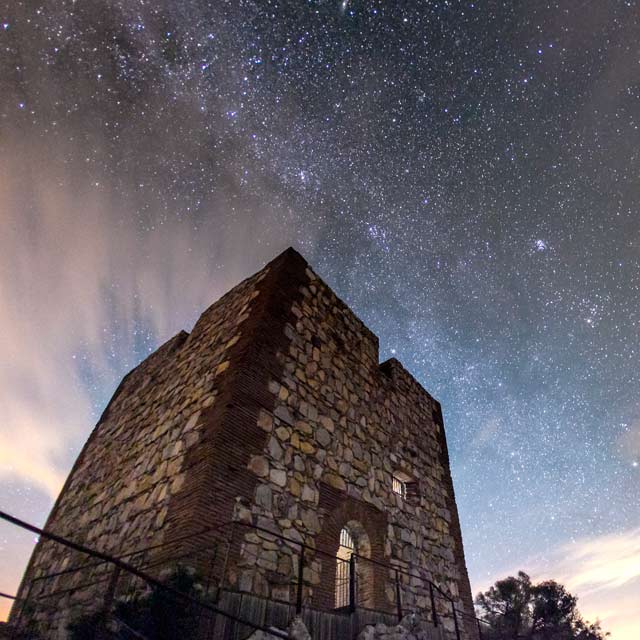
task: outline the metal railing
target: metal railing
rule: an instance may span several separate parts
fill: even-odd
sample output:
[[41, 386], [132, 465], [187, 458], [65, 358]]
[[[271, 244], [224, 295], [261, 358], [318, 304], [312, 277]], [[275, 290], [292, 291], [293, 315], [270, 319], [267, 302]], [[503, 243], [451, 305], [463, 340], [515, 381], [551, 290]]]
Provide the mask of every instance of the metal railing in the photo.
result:
[[[375, 560], [354, 551], [348, 560], [342, 560], [324, 550], [257, 525], [236, 521], [202, 529], [166, 542], [137, 549], [118, 557], [95, 550], [0, 512], [1, 519], [33, 532], [74, 552], [78, 560], [74, 566], [34, 578], [23, 586], [23, 598], [13, 619], [19, 627], [26, 608], [44, 608], [85, 588], [91, 588], [102, 595], [102, 611], [118, 624], [128, 626], [129, 637], [145, 637], [114, 612], [114, 603], [132, 602], [140, 593], [151, 590], [165, 594], [169, 601], [189, 605], [200, 626], [207, 628], [206, 637], [213, 637], [217, 616], [221, 616], [248, 630], [262, 629], [284, 639], [287, 635], [273, 628], [264, 605], [261, 620], [242, 615], [242, 602], [254, 602], [259, 597], [280, 606], [280, 618], [307, 615], [310, 611], [323, 612], [327, 615], [352, 617], [359, 612], [366, 613], [368, 622], [395, 620], [400, 621], [409, 613], [417, 613], [437, 628], [444, 626], [449, 636], [462, 640], [461, 624], [465, 618], [477, 626], [478, 634], [482, 639], [481, 624], [489, 624], [473, 614], [458, 609], [455, 599], [445, 589], [428, 578], [425, 572], [411, 571], [400, 565]], [[273, 544], [276, 540], [280, 557], [290, 559], [290, 569], [286, 577], [277, 584], [277, 591], [256, 594], [255, 585], [242, 582], [242, 570], [257, 572], [264, 560], [260, 547], [252, 551], [248, 539], [249, 533]], [[166, 581], [166, 568], [181, 565], [195, 569], [203, 579], [200, 598], [176, 588]], [[319, 581], [317, 574], [318, 559], [323, 567]], [[236, 613], [229, 612], [233, 600]], [[372, 592], [374, 583], [378, 591]]]
[[[380, 576], [392, 585], [395, 596], [395, 604], [378, 610], [382, 613], [394, 613], [399, 622], [407, 614], [416, 612], [417, 606], [403, 602], [403, 596], [411, 595], [411, 592], [422, 591], [421, 595], [426, 597], [427, 607], [419, 607], [420, 613], [428, 615], [433, 626], [438, 627], [443, 623], [443, 618], [450, 618], [456, 640], [461, 640], [462, 635], [461, 626], [462, 619], [471, 619], [478, 630], [478, 635], [482, 638], [481, 625], [488, 622], [458, 608], [455, 599], [442, 587], [422, 574], [411, 571], [399, 565], [375, 560], [356, 552], [352, 553], [349, 561], [340, 560], [334, 555], [312, 546], [260, 526], [236, 521], [222, 525], [221, 529], [233, 525], [235, 535], [244, 530], [261, 532], [268, 538], [278, 539], [288, 545], [299, 548], [299, 576], [291, 585], [295, 590], [296, 612], [300, 613], [304, 600], [305, 587], [309, 586], [302, 577], [302, 569], [308, 561], [306, 556], [323, 557], [336, 565], [336, 576], [332, 584], [324, 584], [320, 587], [333, 591], [330, 598], [325, 598], [324, 604], [315, 604], [326, 609], [330, 599], [335, 603], [335, 608], [343, 609], [347, 612], [352, 612], [359, 608], [376, 610], [376, 606], [371, 606], [360, 597], [358, 586], [359, 568], [368, 567], [379, 570]], [[255, 556], [252, 560], [258, 560], [260, 556]], [[247, 556], [246, 548], [242, 553]], [[232, 547], [231, 540], [228, 548]]]
[[[219, 615], [233, 620], [252, 629], [265, 631], [277, 637], [284, 638], [288, 637], [285, 632], [248, 621], [232, 614], [216, 606], [210, 602], [197, 598], [172, 586], [124, 560], [75, 542], [49, 531], [37, 527], [4, 512], [0, 512], [0, 519], [36, 534], [40, 537], [72, 550], [87, 557], [99, 560], [99, 562], [90, 563], [92, 567], [106, 565], [112, 568], [105, 600], [105, 604], [110, 605], [113, 598], [115, 588], [122, 573], [132, 578], [137, 578], [150, 589], [154, 589], [168, 597], [169, 601], [185, 603], [193, 606], [197, 610], [203, 610], [215, 616]], [[28, 596], [21, 599], [9, 596], [20, 602], [21, 608], [17, 615], [17, 632], [20, 633], [20, 616], [26, 606], [34, 601]], [[84, 565], [76, 568], [39, 577], [33, 580], [44, 580], [88, 568]], [[113, 615], [105, 605], [104, 610], [110, 615]], [[141, 550], [128, 555], [133, 555], [147, 550]], [[136, 631], [131, 629], [135, 636]], [[29, 587], [28, 594], [32, 591]]]

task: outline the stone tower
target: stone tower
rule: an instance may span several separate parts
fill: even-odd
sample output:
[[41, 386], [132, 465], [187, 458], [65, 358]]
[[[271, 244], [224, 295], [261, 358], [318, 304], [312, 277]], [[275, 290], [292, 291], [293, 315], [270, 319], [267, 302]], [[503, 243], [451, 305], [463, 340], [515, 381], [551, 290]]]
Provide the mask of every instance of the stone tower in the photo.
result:
[[[428, 579], [452, 597], [459, 612], [473, 612], [440, 406], [394, 358], [379, 365], [377, 338], [293, 250], [288, 249], [256, 274], [235, 287], [203, 313], [190, 334], [181, 331], [127, 375], [119, 385], [74, 466], [46, 524], [47, 529], [95, 549], [120, 557], [142, 548], [157, 548], [159, 561], [170, 563], [194, 533], [235, 520], [245, 527], [235, 530], [238, 543], [224, 561], [228, 587], [269, 598], [290, 601], [297, 572], [296, 550], [284, 539], [309, 545], [304, 570], [305, 602], [323, 611], [340, 608], [340, 554], [350, 543], [362, 558], [358, 565], [358, 605], [374, 610], [395, 611], [399, 592], [404, 610], [430, 613]], [[76, 608], [96, 601], [95, 583], [109, 581], [100, 565], [92, 570], [92, 581], [64, 573], [56, 578], [56, 607], [22, 611], [22, 616], [36, 615], [47, 637], [59, 637]], [[85, 561], [79, 555], [46, 541], [37, 543], [18, 595], [28, 599], [36, 577], [60, 572]], [[462, 638], [478, 637], [472, 619], [458, 619]], [[446, 629], [453, 630], [450, 612], [439, 604]]]

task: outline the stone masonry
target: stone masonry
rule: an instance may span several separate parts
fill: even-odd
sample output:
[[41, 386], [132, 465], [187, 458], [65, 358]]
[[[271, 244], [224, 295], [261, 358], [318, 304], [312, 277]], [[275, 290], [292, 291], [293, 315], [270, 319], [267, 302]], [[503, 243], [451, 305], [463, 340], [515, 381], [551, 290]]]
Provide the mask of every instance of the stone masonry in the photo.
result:
[[[326, 611], [336, 606], [336, 558], [342, 528], [348, 529], [356, 544], [359, 606], [393, 613], [399, 589], [403, 611], [429, 614], [429, 579], [454, 599], [460, 612], [473, 612], [440, 406], [395, 359], [378, 364], [378, 339], [291, 248], [233, 289], [204, 312], [190, 334], [180, 332], [123, 379], [77, 460], [47, 522], [45, 528], [91, 547], [120, 557], [139, 548], [187, 539], [188, 534], [236, 519], [241, 528], [225, 565], [227, 586], [278, 600], [293, 600], [301, 543], [306, 545], [304, 572], [304, 604]], [[96, 600], [96, 581], [109, 582], [104, 565], [83, 573], [81, 585], [76, 574], [56, 577], [56, 606], [33, 613], [26, 607], [21, 617], [33, 616], [45, 637], [64, 637], [64, 628], [76, 611]], [[36, 545], [18, 596], [28, 597], [35, 578], [85, 562], [81, 556], [44, 540]], [[464, 639], [477, 639], [476, 625], [467, 619], [458, 620]], [[453, 623], [444, 599], [436, 603], [446, 629], [453, 631]], [[394, 489], [394, 477], [402, 482], [404, 496]]]

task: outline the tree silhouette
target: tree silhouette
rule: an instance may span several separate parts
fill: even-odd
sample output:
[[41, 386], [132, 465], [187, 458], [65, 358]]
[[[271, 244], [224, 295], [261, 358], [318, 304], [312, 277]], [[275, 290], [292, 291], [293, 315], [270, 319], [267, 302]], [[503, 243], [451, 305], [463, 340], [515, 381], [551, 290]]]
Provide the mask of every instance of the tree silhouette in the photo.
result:
[[568, 592], [564, 586], [552, 580], [534, 584], [525, 572], [519, 571], [516, 577], [512, 576], [498, 581], [486, 591], [477, 595], [476, 604], [479, 614], [489, 624], [482, 634], [490, 640], [604, 640], [609, 634], [602, 631], [599, 622], [591, 623], [583, 620], [577, 608], [577, 598]]

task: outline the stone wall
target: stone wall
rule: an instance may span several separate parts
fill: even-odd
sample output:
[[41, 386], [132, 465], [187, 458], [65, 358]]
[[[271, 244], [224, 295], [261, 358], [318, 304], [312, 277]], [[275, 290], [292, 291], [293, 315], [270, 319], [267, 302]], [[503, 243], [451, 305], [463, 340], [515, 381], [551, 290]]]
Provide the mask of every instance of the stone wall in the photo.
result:
[[[404, 610], [429, 611], [427, 580], [433, 580], [456, 599], [461, 610], [473, 611], [450, 475], [440, 406], [395, 359], [378, 365], [378, 340], [312, 271], [300, 255], [289, 249], [257, 274], [237, 286], [206, 311], [189, 334], [179, 334], [124, 379], [85, 446], [47, 523], [47, 528], [98, 549], [121, 556], [141, 547], [186, 539], [192, 532], [234, 519], [261, 529], [244, 530], [229, 552], [226, 579], [237, 588], [273, 598], [291, 600], [298, 569], [301, 542], [308, 545], [304, 566], [305, 602], [325, 609], [335, 606], [335, 563], [340, 531], [346, 524], [358, 539], [358, 552], [365, 556], [358, 563], [360, 605], [393, 611], [396, 606], [395, 574], [387, 565], [419, 573], [419, 578], [401, 574], [401, 599]], [[72, 577], [60, 577], [54, 587], [70, 592], [53, 613], [36, 612], [50, 638], [81, 604], [95, 599], [95, 587], [75, 588]], [[43, 541], [36, 547], [20, 592], [26, 595], [34, 577], [72, 567], [82, 559]], [[406, 499], [391, 490], [394, 473], [410, 481]], [[157, 554], [169, 564], [182, 543], [176, 542]], [[438, 606], [447, 626], [453, 625], [443, 600]], [[467, 638], [475, 638], [475, 626], [468, 626]]]
[[[45, 525], [46, 529], [95, 549], [121, 557], [132, 551], [162, 543], [176, 534], [175, 519], [185, 526], [196, 518], [195, 509], [189, 514], [176, 513], [176, 504], [184, 501], [188, 486], [193, 485], [194, 458], [200, 455], [206, 434], [207, 420], [226, 393], [226, 384], [239, 356], [237, 348], [248, 320], [256, 307], [261, 285], [270, 272], [268, 267], [235, 288], [204, 312], [191, 333], [181, 332], [138, 366], [123, 379], [78, 458]], [[37, 544], [19, 590], [19, 597], [39, 597], [39, 604], [33, 613], [21, 612], [41, 627], [46, 637], [56, 637], [74, 616], [100, 606], [110, 568], [104, 565], [33, 583], [35, 578], [92, 563], [87, 557], [44, 539]], [[17, 605], [12, 612], [12, 621], [22, 610]], [[231, 519], [231, 510], [223, 516]]]
[[[374, 561], [421, 573], [422, 580], [402, 575], [401, 594], [403, 610], [430, 611], [428, 580], [432, 580], [458, 601], [459, 610], [473, 612], [449, 467], [440, 406], [395, 359], [378, 365], [378, 340], [310, 268], [305, 268], [306, 279], [291, 307], [295, 320], [283, 329], [290, 340], [287, 350], [278, 355], [284, 373], [268, 383], [274, 398], [274, 411], [262, 411], [257, 422], [268, 436], [264, 450], [250, 460], [249, 467], [259, 480], [253, 498], [242, 505], [242, 519], [318, 549], [319, 553], [311, 554], [305, 573], [305, 601], [323, 608], [332, 606], [340, 528], [361, 529], [366, 554]], [[238, 583], [242, 588], [267, 595], [286, 598], [287, 590], [278, 585], [287, 584], [296, 572], [295, 546], [251, 531], [238, 566]], [[360, 595], [367, 607], [395, 610], [394, 575], [367, 561], [362, 569]], [[410, 494], [403, 500], [391, 487], [394, 473], [410, 480]], [[437, 600], [448, 627], [453, 631], [453, 622], [445, 600]], [[475, 637], [475, 626], [469, 625], [468, 636]]]

